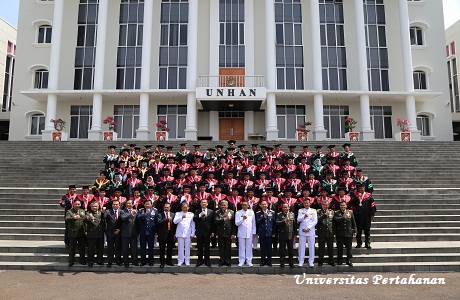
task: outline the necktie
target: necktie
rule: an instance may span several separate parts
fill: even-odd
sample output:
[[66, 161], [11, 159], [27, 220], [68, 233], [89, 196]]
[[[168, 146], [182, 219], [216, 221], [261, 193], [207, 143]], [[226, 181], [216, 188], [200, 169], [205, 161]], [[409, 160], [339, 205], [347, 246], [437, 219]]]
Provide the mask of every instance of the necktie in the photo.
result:
[[117, 211], [116, 209], [114, 212], [115, 221], [117, 221], [118, 218]]
[[168, 230], [170, 230], [170, 225], [169, 216], [169, 212], [166, 212], [166, 218], [168, 218]]

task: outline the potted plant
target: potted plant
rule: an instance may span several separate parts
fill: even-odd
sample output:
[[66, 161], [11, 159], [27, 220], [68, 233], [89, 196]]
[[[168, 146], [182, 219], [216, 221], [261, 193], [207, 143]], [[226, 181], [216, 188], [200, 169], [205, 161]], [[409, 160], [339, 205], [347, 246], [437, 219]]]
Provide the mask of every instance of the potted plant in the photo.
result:
[[310, 129], [308, 127], [312, 125], [313, 123], [309, 121], [307, 121], [303, 123], [297, 126], [299, 127], [296, 128], [297, 134], [297, 140], [300, 141], [308, 141], [308, 134], [310, 131]]
[[410, 123], [407, 119], [403, 119], [399, 117], [397, 119], [397, 126], [399, 127], [400, 131], [400, 132], [395, 134], [395, 139], [398, 141], [411, 141], [411, 133], [408, 127], [409, 125], [410, 127]]
[[108, 125], [109, 131], [104, 131], [103, 134], [103, 140], [106, 141], [112, 141], [117, 140], [117, 134], [118, 133], [114, 132], [114, 127], [118, 124], [114, 121], [114, 117], [112, 116], [108, 116], [101, 122]]
[[157, 124], [156, 122], [157, 131], [155, 132], [155, 136], [157, 141], [164, 141], [168, 140], [168, 133], [170, 130], [171, 129], [167, 127], [167, 123], [166, 119], [160, 119]]
[[351, 141], [359, 141], [360, 137], [360, 133], [359, 132], [355, 132], [354, 129], [356, 127], [357, 121], [352, 118], [354, 117], [348, 116], [345, 120], [345, 128], [347, 131], [345, 134], [345, 136], [346, 140]]
[[66, 125], [66, 122], [60, 118], [56, 119], [51, 119], [50, 122], [51, 122], [55, 125], [54, 126], [55, 131], [52, 132], [52, 141], [67, 141], [68, 137], [68, 135], [66, 132], [62, 132]]

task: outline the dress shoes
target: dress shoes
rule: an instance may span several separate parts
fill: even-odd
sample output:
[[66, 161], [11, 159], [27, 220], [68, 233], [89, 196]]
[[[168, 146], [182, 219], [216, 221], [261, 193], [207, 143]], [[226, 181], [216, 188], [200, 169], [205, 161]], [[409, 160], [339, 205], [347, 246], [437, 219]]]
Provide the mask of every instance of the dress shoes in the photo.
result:
[[272, 263], [267, 263], [266, 265], [270, 267], [272, 267]]
[[330, 263], [329, 264], [329, 265], [334, 267], [335, 266], [337, 265], [333, 262], [332, 262]]
[[250, 267], [253, 267], [253, 264], [252, 263], [248, 263], [249, 268]]
[[225, 264], [229, 267], [231, 267], [231, 264]]
[[166, 265], [170, 266], [174, 266], [174, 264], [173, 263], [169, 263]]
[[108, 263], [107, 266], [107, 267], [111, 267], [112, 265], [112, 263]]
[[165, 265], [164, 264], [160, 264], [160, 268], [164, 268]]
[[70, 267], [74, 265], [74, 262], [69, 262], [68, 265]]
[[361, 248], [362, 246], [358, 244], [358, 246], [357, 244], [355, 248]]
[[88, 267], [93, 267], [94, 263], [90, 262], [89, 264], [88, 262]]
[[129, 267], [129, 264], [124, 264], [124, 267], [127, 268]]
[[196, 267], [200, 267], [202, 264], [203, 263], [198, 263], [197, 262]]
[[319, 265], [317, 266], [322, 266], [324, 264], [321, 262], [317, 264]]
[[80, 261], [80, 264], [83, 265], [87, 265], [87, 262], [85, 261]]
[[281, 268], [284, 268], [285, 266], [284, 262], [283, 264], [282, 262], [280, 265]]
[[289, 263], [289, 267], [292, 268], [294, 267], [294, 264], [293, 263]]
[[265, 266], [265, 263], [261, 263], [260, 265], [261, 267]]
[[97, 265], [104, 265], [104, 263], [102, 262], [98, 262]]
[[221, 267], [225, 265], [226, 264], [219, 263], [218, 266]]
[[369, 245], [371, 244], [368, 244], [364, 247], [367, 249], [371, 249], [373, 248]]
[[340, 261], [336, 263], [338, 264], [336, 265], [340, 265], [344, 264]]
[[150, 263], [147, 265], [152, 266], [153, 266], [153, 263]]
[[124, 265], [120, 262], [116, 264], [119, 266], [121, 266]]
[[207, 263], [204, 264], [208, 267], [211, 267], [211, 264], [209, 262]]
[[145, 263], [141, 263], [140, 266], [145, 266], [147, 264]]
[[352, 267], [353, 265], [351, 261], [348, 261], [347, 264], [348, 266]]

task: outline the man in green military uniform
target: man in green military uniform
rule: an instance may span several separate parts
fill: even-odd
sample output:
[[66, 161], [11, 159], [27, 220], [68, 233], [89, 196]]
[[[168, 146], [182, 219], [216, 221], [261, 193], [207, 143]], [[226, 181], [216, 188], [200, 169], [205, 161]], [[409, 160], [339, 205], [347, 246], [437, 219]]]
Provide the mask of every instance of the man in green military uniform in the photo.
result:
[[287, 252], [289, 259], [289, 265], [291, 268], [294, 267], [293, 256], [293, 240], [295, 236], [297, 228], [296, 227], [295, 214], [290, 211], [290, 207], [288, 203], [283, 203], [282, 208], [282, 212], [277, 213], [276, 222], [279, 243], [280, 259], [280, 267], [285, 267], [286, 248], [287, 246]]
[[67, 211], [65, 220], [68, 231], [70, 241], [69, 260], [69, 266], [73, 266], [75, 259], [75, 250], [78, 243], [78, 247], [79, 245], [80, 264], [84, 265], [86, 264], [85, 257], [85, 241], [86, 243], [85, 234], [85, 222], [86, 216], [84, 210], [80, 208], [81, 204], [80, 200], [75, 199], [73, 203], [73, 208]]
[[234, 220], [234, 212], [228, 208], [228, 202], [224, 200], [220, 202], [220, 208], [215, 212], [213, 233], [217, 236], [219, 252], [219, 266], [231, 266], [231, 243], [232, 239], [236, 237], [236, 228]]
[[334, 217], [335, 226], [336, 230], [336, 234], [338, 253], [338, 260], [337, 264], [342, 266], [343, 252], [343, 246], [345, 245], [347, 252], [347, 258], [346, 263], [350, 266], [352, 266], [352, 254], [351, 249], [353, 236], [356, 236], [356, 225], [353, 213], [352, 211], [347, 209], [347, 205], [346, 202], [341, 202], [339, 211], [335, 212]]
[[326, 202], [321, 203], [322, 208], [317, 210], [318, 222], [316, 226], [316, 232], [318, 236], [318, 266], [322, 266], [325, 252], [325, 247], [327, 243], [328, 256], [329, 258], [328, 262], [330, 266], [335, 266], [333, 255], [333, 240], [334, 236], [333, 227], [333, 222], [334, 212], [332, 209], [328, 209], [329, 204]]
[[94, 258], [96, 252], [97, 255], [97, 265], [103, 265], [104, 234], [102, 218], [102, 214], [99, 210], [99, 204], [93, 200], [90, 205], [90, 211], [87, 212], [86, 217], [86, 233], [88, 248], [88, 266], [92, 267], [94, 263]]

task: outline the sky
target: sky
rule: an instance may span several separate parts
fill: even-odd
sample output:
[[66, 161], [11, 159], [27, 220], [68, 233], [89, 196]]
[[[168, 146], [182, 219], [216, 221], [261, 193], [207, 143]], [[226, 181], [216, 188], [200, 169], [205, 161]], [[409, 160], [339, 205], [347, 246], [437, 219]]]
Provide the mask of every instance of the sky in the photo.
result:
[[[18, 12], [19, 0], [0, 0], [0, 18], [2, 18], [17, 28], [17, 20]], [[444, 8], [445, 27], [447, 28], [454, 23], [460, 18], [460, 0], [443, 0]]]

